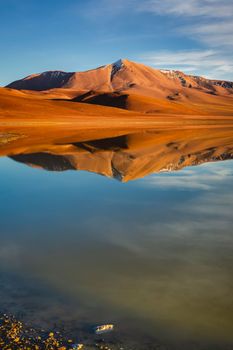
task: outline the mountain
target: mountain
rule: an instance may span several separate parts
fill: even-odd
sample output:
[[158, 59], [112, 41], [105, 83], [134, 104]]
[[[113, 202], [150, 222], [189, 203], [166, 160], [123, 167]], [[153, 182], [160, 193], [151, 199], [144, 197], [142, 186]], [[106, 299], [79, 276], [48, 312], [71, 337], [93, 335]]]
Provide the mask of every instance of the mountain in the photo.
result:
[[74, 73], [68, 73], [60, 71], [47, 71], [49, 72], [45, 72], [38, 74], [33, 74], [29, 76], [22, 79], [16, 81], [8, 85], [7, 87], [14, 89], [21, 90], [31, 90], [38, 91], [47, 90], [55, 88], [61, 88], [66, 85]]
[[6, 87], [13, 89], [35, 91], [44, 98], [49, 99], [64, 99], [73, 102], [78, 102], [108, 106], [146, 113], [193, 114], [219, 114], [221, 110], [225, 114], [231, 115], [233, 111], [232, 101], [233, 93], [233, 82], [217, 80], [212, 80], [197, 76], [187, 75], [179, 71], [169, 70], [160, 70], [141, 64], [122, 59], [117, 62], [84, 72], [72, 72], [68, 73], [59, 71], [51, 71], [38, 74], [34, 74], [10, 84]]
[[7, 87], [20, 90], [31, 90], [40, 91], [57, 88], [71, 89], [87, 91], [100, 91], [111, 92], [116, 91], [139, 90], [143, 89], [148, 90], [147, 93], [151, 90], [163, 95], [162, 89], [170, 89], [179, 87], [196, 88], [204, 89], [213, 92], [219, 92], [218, 88], [229, 89], [233, 89], [233, 82], [206, 79], [201, 77], [188, 75], [178, 71], [168, 70], [159, 70], [142, 64], [120, 59], [115, 63], [99, 67], [95, 69], [82, 72], [72, 72], [68, 73], [61, 71], [50, 71], [39, 74], [34, 74], [22, 79], [11, 83]]

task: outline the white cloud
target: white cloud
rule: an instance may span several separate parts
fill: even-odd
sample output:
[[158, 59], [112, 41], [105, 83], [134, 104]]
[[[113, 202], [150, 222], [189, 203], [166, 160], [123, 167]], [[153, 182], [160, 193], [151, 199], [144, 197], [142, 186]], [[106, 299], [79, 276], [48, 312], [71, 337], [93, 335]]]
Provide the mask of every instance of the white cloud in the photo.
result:
[[148, 55], [147, 61], [157, 66], [162, 63], [163, 68], [168, 64], [168, 67], [180, 69], [186, 67], [183, 70], [190, 72], [196, 72], [196, 74], [203, 74], [209, 77], [229, 80], [232, 79], [233, 63], [232, 64], [233, 46], [233, 24], [232, 20], [233, 12], [233, 0], [224, 0], [220, 2], [219, 0], [191, 0], [187, 1], [179, 0], [148, 0], [138, 7], [139, 10], [157, 14], [163, 16], [173, 16], [179, 19], [176, 24], [175, 33], [181, 36], [193, 39], [200, 42], [207, 48], [203, 51], [193, 51], [195, 50], [176, 52], [165, 52]]
[[218, 185], [226, 183], [227, 180], [231, 182], [233, 174], [232, 164], [233, 166], [232, 160], [228, 162], [224, 162], [224, 167], [222, 162], [214, 163], [208, 163], [198, 167], [199, 168], [187, 168], [178, 172], [159, 174], [152, 175], [142, 180], [142, 183], [146, 185], [146, 186], [150, 186], [168, 189], [170, 188], [197, 190], [195, 189], [205, 190], [209, 191], [214, 188]]
[[224, 18], [233, 16], [233, 6], [231, 0], [221, 0], [223, 1], [215, 0], [190, 0], [186, 1], [182, 0], [148, 0], [143, 2], [143, 4], [139, 5], [139, 9], [145, 11], [153, 12], [158, 14], [167, 15], [167, 14], [183, 16], [199, 16], [215, 18]]
[[227, 79], [229, 73], [232, 73], [233, 69], [233, 63], [231, 57], [226, 56], [224, 57], [219, 51], [213, 50], [207, 49], [209, 50], [193, 50], [171, 51], [167, 51], [151, 52], [143, 55], [139, 58], [146, 64], [152, 65], [158, 68], [177, 69], [192, 74], [198, 74], [207, 76], [211, 78], [216, 75], [223, 79]]
[[233, 22], [228, 20], [222, 21], [211, 21], [207, 23], [203, 22], [197, 24], [186, 26], [180, 29], [179, 31], [182, 35], [184, 32], [188, 35], [201, 41], [209, 46], [215, 47], [219, 47], [228, 48], [231, 50], [233, 49]]
[[[203, 72], [210, 77], [216, 77], [224, 79], [233, 79], [229, 75], [233, 70], [232, 56], [233, 54], [233, 24], [232, 20], [233, 12], [233, 0], [224, 0], [220, 2], [219, 0], [190, 0], [185, 2], [182, 0], [148, 0], [140, 8], [141, 11], [151, 12], [165, 16], [167, 15], [181, 17], [184, 19], [179, 21], [176, 27], [176, 33], [182, 36], [194, 39], [205, 44], [206, 48], [213, 48], [217, 51], [208, 51], [208, 50], [196, 52], [192, 50], [189, 52], [184, 52], [167, 55], [167, 63], [170, 64], [172, 58], [173, 67], [176, 63], [179, 67], [186, 60], [187, 71], [196, 71], [198, 75]], [[189, 18], [190, 23], [187, 25], [187, 18]]]
[[118, 14], [127, 10], [136, 11], [148, 12], [157, 14], [162, 15], [173, 15], [195, 17], [218, 18], [231, 18], [233, 15], [233, 5], [232, 0], [186, 0], [188, 1], [180, 0], [117, 0], [119, 1], [111, 0], [100, 0], [97, 7], [95, 0], [91, 0], [88, 4], [89, 14], [96, 13], [101, 14], [102, 11], [118, 15]]
[[[99, 0], [98, 7], [90, 6], [88, 13], [95, 18], [99, 16], [110, 19], [114, 16], [120, 17], [122, 13], [152, 14], [166, 18], [173, 19], [169, 22], [166, 21], [166, 27], [162, 28], [165, 34], [170, 36], [194, 40], [196, 41], [195, 47], [201, 44], [204, 50], [184, 50], [177, 52], [177, 49], [173, 51], [150, 53], [141, 56], [141, 59], [145, 58], [145, 63], [166, 68], [179, 69], [183, 71], [218, 79], [224, 79], [229, 80], [233, 79], [233, 65], [232, 61], [233, 51], [233, 0], [186, 0], [117, 0]], [[93, 0], [88, 4], [93, 4]]]

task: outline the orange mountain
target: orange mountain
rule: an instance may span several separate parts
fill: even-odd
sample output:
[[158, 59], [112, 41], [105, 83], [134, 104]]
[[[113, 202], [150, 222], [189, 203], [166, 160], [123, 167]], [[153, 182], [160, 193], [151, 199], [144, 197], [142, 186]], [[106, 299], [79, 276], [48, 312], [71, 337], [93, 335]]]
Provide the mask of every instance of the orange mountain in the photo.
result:
[[8, 85], [9, 88], [20, 90], [30, 90], [32, 94], [36, 94], [46, 99], [60, 99], [91, 104], [108, 106], [135, 111], [148, 114], [164, 113], [168, 114], [229, 115], [233, 115], [233, 82], [206, 79], [202, 77], [187, 75], [178, 71], [160, 70], [126, 60], [119, 60], [117, 62], [84, 72], [72, 72], [68, 73], [59, 71], [52, 71], [31, 75], [23, 79], [14, 82]]

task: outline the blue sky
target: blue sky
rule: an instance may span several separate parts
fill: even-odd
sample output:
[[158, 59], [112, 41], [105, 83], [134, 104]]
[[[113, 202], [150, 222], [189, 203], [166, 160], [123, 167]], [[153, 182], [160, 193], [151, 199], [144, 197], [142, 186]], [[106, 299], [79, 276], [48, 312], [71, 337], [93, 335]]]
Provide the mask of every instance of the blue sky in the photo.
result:
[[199, 74], [212, 78], [233, 80], [233, 0], [101, 0], [0, 0], [0, 85], [4, 85], [14, 80], [30, 74], [47, 70], [57, 70], [74, 71], [85, 70], [116, 61], [120, 58], [126, 58], [160, 68], [179, 69], [192, 74]]

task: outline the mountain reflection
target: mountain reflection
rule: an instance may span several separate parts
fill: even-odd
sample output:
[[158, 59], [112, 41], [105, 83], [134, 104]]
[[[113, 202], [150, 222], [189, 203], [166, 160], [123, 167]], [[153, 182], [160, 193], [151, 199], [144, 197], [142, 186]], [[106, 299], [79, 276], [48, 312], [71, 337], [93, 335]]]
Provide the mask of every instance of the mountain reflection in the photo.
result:
[[30, 144], [24, 148], [24, 152], [17, 152], [17, 149], [13, 150], [15, 154], [9, 156], [16, 161], [35, 167], [51, 171], [83, 170], [99, 174], [125, 182], [146, 176], [153, 173], [179, 170], [187, 166], [191, 166], [213, 161], [225, 160], [233, 158], [233, 132], [232, 128], [204, 129], [192, 129], [166, 130], [160, 131], [152, 130], [112, 137], [106, 137], [102, 139], [91, 139], [86, 141], [72, 140], [68, 137], [65, 142], [58, 143], [54, 140], [46, 141], [46, 136], [42, 144], [38, 145], [34, 144], [32, 139]]

